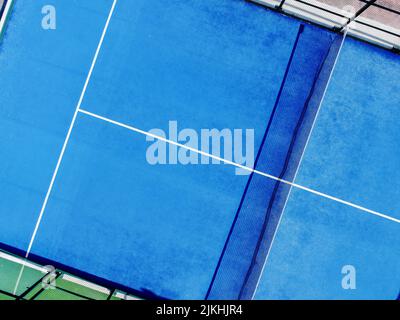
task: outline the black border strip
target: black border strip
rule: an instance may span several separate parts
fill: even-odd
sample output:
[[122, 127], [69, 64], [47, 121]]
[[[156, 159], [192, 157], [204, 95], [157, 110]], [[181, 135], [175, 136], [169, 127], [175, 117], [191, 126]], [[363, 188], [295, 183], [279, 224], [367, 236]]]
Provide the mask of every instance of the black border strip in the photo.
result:
[[39, 279], [34, 283], [18, 296], [17, 300], [21, 300], [22, 299], [38, 286], [44, 279], [48, 274], [49, 273], [46, 273]]
[[15, 300], [19, 297], [6, 291], [0, 289], [0, 294], [4, 294], [3, 295], [11, 297], [15, 299]]

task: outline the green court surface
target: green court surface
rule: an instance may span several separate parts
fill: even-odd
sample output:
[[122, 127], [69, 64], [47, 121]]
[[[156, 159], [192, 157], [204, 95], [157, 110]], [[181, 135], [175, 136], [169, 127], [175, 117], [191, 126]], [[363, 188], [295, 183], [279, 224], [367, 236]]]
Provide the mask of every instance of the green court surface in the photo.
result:
[[[0, 250], [0, 300], [137, 300], [137, 298], [120, 291], [114, 290], [111, 288], [106, 288], [64, 272], [58, 269], [50, 271], [51, 266], [42, 266]], [[20, 276], [18, 289], [15, 293], [15, 286]]]

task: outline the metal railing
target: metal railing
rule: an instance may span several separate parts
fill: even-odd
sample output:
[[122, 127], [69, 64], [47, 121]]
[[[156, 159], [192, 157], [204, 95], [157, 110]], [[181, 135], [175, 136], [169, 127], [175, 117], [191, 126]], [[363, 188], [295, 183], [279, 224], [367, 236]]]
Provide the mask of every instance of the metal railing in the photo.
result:
[[348, 28], [349, 34], [360, 39], [385, 47], [399, 53], [400, 45], [400, 1], [396, 0], [351, 0], [347, 1], [317, 0], [249, 0], [268, 7], [277, 11], [315, 23], [331, 29], [337, 32], [342, 32]]

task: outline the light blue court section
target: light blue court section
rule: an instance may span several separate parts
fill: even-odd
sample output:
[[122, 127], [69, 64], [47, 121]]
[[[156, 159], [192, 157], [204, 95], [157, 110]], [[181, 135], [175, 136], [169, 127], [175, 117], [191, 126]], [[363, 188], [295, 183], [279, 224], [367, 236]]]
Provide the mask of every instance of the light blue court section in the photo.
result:
[[[400, 85], [398, 81], [400, 66], [398, 56], [380, 49], [348, 39], [345, 44], [298, 174], [297, 183], [384, 213], [400, 218], [400, 196], [399, 175], [400, 151], [398, 142], [400, 113]], [[297, 190], [293, 189], [256, 294], [256, 299], [285, 298], [299, 299], [328, 298], [396, 299], [400, 288], [400, 224]], [[357, 272], [357, 290], [349, 291], [341, 289], [341, 267], [347, 264], [355, 265]]]
[[[400, 225], [391, 221], [380, 219], [368, 214], [363, 214], [358, 210], [297, 189], [292, 189], [292, 193], [286, 208], [282, 221], [256, 293], [255, 299], [396, 299], [400, 286], [400, 246]], [[343, 290], [342, 285], [342, 267], [349, 264], [356, 268], [356, 290]]]
[[41, 26], [41, 8], [50, 2], [41, 0], [30, 1], [16, 0], [7, 30], [0, 44], [0, 86], [1, 90], [0, 101], [0, 188], [1, 192], [0, 211], [0, 241], [26, 251], [26, 249], [57, 161], [58, 156], [78, 100], [112, 1], [96, 1], [88, 0], [74, 1], [56, 0], [51, 2], [58, 10], [58, 23], [56, 31], [44, 31]]
[[137, 290], [145, 290], [167, 298], [204, 299], [207, 290], [238, 206], [248, 177], [235, 175], [233, 166], [212, 165], [194, 166], [172, 165], [149, 165], [145, 156], [148, 143], [145, 136], [91, 117], [80, 114], [74, 130], [36, 241], [33, 247], [33, 253]]
[[400, 132], [400, 60], [398, 55], [349, 39], [345, 44], [309, 145], [298, 176], [297, 183], [301, 184], [400, 219], [400, 146], [399, 142]]
[[204, 128], [230, 128], [255, 129], [257, 150], [279, 91], [299, 27], [299, 22], [282, 16], [241, 0], [221, 0], [155, 1], [137, 0], [133, 3], [126, 1], [119, 1], [83, 104], [83, 108], [109, 118], [147, 130], [154, 128], [167, 129], [169, 120], [176, 120], [180, 128], [192, 128], [196, 130]]

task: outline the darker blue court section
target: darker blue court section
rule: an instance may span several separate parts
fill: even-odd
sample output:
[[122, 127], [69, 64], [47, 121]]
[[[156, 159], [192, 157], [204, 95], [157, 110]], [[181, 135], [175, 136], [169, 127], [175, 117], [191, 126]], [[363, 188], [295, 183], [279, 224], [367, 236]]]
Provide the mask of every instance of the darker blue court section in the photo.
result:
[[[317, 29], [301, 25], [293, 49], [282, 84], [257, 157], [255, 168], [259, 171], [264, 172], [289, 182], [293, 181], [311, 128], [322, 99], [342, 41], [342, 37]], [[262, 269], [290, 189], [289, 185], [253, 173], [249, 180], [244, 193], [232, 227], [208, 292], [207, 299], [251, 299], [262, 271]]]

